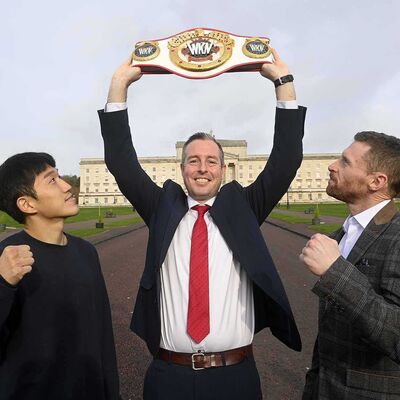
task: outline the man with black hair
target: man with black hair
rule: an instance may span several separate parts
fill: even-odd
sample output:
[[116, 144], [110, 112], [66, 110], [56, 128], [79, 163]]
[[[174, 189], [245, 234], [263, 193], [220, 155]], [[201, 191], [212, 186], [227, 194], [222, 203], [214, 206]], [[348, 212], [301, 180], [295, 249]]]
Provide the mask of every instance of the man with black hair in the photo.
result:
[[22, 231], [0, 242], [0, 400], [89, 400], [119, 400], [119, 384], [109, 302], [96, 250], [90, 243], [63, 232], [65, 218], [76, 215], [79, 210], [76, 200], [70, 191], [71, 186], [60, 178], [53, 157], [45, 153], [22, 153], [10, 157], [0, 167], [0, 208], [25, 226]]

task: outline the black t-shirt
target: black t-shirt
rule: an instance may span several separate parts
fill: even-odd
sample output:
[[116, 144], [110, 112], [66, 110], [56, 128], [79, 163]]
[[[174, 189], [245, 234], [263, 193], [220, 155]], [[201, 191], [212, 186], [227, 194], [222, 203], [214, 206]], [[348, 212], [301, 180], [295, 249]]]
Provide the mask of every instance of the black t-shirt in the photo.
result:
[[109, 301], [96, 250], [91, 244], [79, 238], [67, 235], [68, 244], [64, 246], [48, 244], [35, 239], [22, 231], [0, 242], [0, 254], [7, 245], [30, 245], [35, 260], [31, 272], [25, 275], [17, 286], [12, 286], [0, 277], [0, 400], [113, 400], [119, 398], [119, 385]]

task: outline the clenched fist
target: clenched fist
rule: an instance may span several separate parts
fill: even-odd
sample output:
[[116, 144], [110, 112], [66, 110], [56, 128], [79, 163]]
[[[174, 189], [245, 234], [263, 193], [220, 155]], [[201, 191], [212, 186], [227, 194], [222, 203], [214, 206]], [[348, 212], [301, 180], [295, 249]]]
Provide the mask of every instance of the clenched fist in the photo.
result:
[[303, 249], [299, 257], [300, 259], [312, 273], [321, 277], [340, 256], [340, 250], [336, 241], [322, 234], [319, 233], [312, 236]]
[[6, 281], [12, 285], [18, 284], [24, 276], [32, 270], [32, 265], [34, 261], [33, 255], [28, 245], [20, 245], [16, 246], [7, 246], [3, 251], [0, 257], [0, 274]]

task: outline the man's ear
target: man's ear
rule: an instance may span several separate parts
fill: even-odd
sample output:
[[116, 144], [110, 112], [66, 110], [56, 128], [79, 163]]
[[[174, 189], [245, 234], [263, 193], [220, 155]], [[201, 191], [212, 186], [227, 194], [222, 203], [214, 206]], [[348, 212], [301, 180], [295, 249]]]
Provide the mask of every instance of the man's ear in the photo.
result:
[[371, 174], [371, 180], [369, 184], [370, 191], [371, 190], [375, 192], [383, 189], [387, 191], [388, 181], [388, 179], [387, 175], [381, 172], [375, 172]]
[[22, 196], [17, 199], [16, 204], [20, 211], [25, 214], [30, 215], [34, 215], [37, 211], [35, 205], [35, 201], [32, 197], [28, 196]]

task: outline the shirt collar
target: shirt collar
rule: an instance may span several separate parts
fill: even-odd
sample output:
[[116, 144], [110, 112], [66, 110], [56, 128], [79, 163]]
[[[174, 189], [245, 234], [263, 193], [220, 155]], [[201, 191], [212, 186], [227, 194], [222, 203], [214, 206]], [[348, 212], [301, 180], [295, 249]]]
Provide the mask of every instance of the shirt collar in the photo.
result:
[[366, 227], [379, 211], [390, 202], [390, 198], [389, 200], [385, 200], [366, 210], [360, 213], [353, 216], [350, 216], [346, 219], [344, 226], [346, 230], [346, 228], [345, 224], [346, 224], [351, 217], [352, 217], [365, 229]]
[[[187, 197], [188, 205], [189, 209], [196, 205], [200, 204], [200, 203], [192, 198], [188, 195]], [[210, 199], [208, 199], [205, 203], [201, 203], [204, 204], [209, 205], [211, 208], [216, 198], [216, 196], [215, 196]]]

